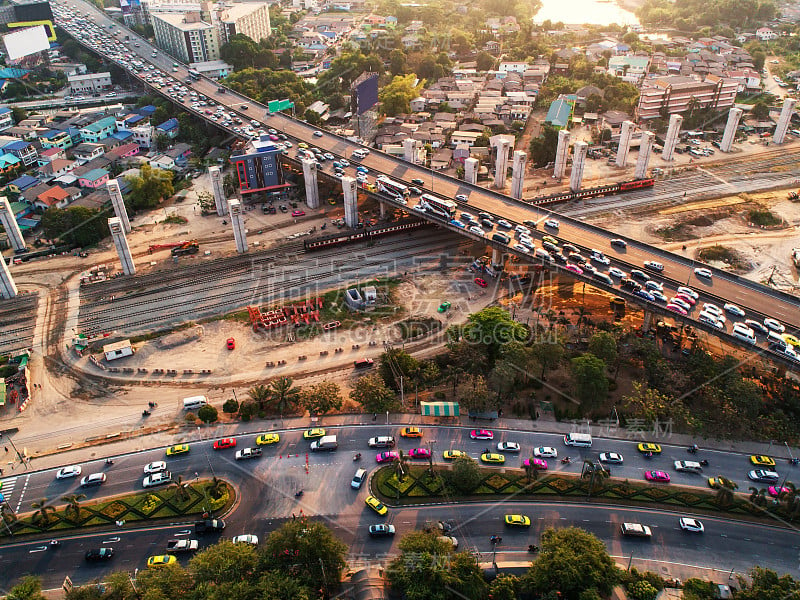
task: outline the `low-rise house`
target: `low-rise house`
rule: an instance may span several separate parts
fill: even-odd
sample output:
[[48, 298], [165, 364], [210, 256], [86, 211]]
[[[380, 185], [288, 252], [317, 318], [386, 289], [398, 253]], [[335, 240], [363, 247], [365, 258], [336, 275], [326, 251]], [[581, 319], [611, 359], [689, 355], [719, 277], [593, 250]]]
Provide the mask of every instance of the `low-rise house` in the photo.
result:
[[75, 161], [58, 158], [50, 161], [39, 167], [39, 171], [43, 177], [50, 178], [56, 178], [69, 173], [79, 165]]
[[116, 131], [117, 129], [116, 121], [114, 117], [109, 116], [100, 119], [80, 129], [80, 133], [81, 139], [85, 142], [91, 142], [95, 143], [107, 137]]
[[171, 118], [156, 127], [156, 133], [158, 134], [165, 135], [171, 139], [173, 139], [178, 135], [179, 129], [179, 121], [175, 118]]
[[38, 152], [35, 145], [29, 142], [20, 140], [16, 140], [2, 146], [2, 152], [12, 154], [18, 157], [26, 167], [33, 165], [37, 162], [38, 156]]
[[95, 168], [81, 175], [78, 180], [78, 184], [80, 187], [97, 189], [106, 184], [110, 177], [109, 172], [101, 168]]
[[7, 107], [0, 107], [0, 131], [3, 131], [11, 127], [15, 124], [13, 117], [13, 113], [11, 109]]
[[97, 157], [102, 156], [105, 152], [104, 145], [91, 143], [81, 143], [74, 147], [72, 151], [73, 157], [78, 161], [85, 163]]
[[72, 200], [70, 194], [60, 186], [55, 185], [37, 195], [33, 202], [33, 206], [43, 211], [54, 207], [64, 209]]

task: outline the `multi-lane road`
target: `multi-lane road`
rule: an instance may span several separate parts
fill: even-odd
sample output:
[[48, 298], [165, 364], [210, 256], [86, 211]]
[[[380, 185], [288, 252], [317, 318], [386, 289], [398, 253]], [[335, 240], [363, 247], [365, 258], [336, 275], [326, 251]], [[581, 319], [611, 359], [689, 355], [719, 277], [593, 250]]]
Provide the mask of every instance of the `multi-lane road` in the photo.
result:
[[[501, 555], [506, 559], [525, 560], [527, 544], [537, 543], [544, 528], [574, 525], [587, 529], [604, 541], [613, 555], [652, 559], [667, 563], [694, 564], [743, 571], [756, 564], [793, 572], [800, 543], [795, 531], [764, 523], [741, 523], [721, 517], [701, 516], [707, 531], [702, 535], [683, 533], [678, 526], [679, 512], [568, 502], [528, 502], [513, 498], [476, 504], [438, 503], [427, 506], [394, 508], [382, 519], [363, 504], [369, 489], [353, 490], [349, 485], [356, 467], [376, 470], [375, 451], [367, 446], [369, 436], [393, 434], [404, 452], [416, 447], [432, 448], [438, 463], [445, 449], [462, 449], [476, 460], [484, 449], [502, 441], [515, 441], [523, 446], [520, 454], [506, 454], [506, 468], [518, 468], [535, 446], [551, 446], [574, 459], [568, 466], [555, 459], [548, 459], [549, 470], [579, 473], [583, 459], [596, 460], [600, 452], [617, 452], [623, 455], [625, 464], [613, 467], [613, 476], [641, 481], [645, 469], [667, 470], [673, 477], [673, 485], [706, 487], [705, 476], [721, 473], [737, 481], [744, 490], [748, 487], [746, 473], [751, 467], [747, 456], [701, 449], [694, 457], [683, 448], [662, 443], [662, 455], [646, 460], [636, 451], [636, 441], [595, 438], [592, 449], [565, 448], [561, 435], [514, 431], [496, 431], [493, 442], [470, 439], [470, 429], [459, 427], [425, 428], [423, 440], [400, 439], [398, 426], [371, 425], [330, 428], [327, 433], [339, 436], [339, 450], [331, 453], [308, 453], [309, 444], [298, 430], [280, 431], [280, 443], [263, 447], [264, 455], [258, 459], [235, 462], [233, 449], [213, 451], [211, 439], [188, 438], [190, 453], [166, 458], [163, 448], [117, 456], [109, 467], [101, 459], [82, 463], [83, 475], [106, 471], [109, 480], [100, 487], [81, 491], [78, 479], [56, 480], [56, 468], [3, 479], [3, 492], [14, 510], [26, 512], [31, 502], [46, 497], [61, 506], [61, 496], [82, 492], [92, 499], [141, 490], [144, 464], [165, 459], [171, 472], [188, 480], [216, 475], [232, 482], [241, 496], [221, 538], [252, 532], [262, 538], [286, 520], [301, 513], [324, 520], [350, 548], [351, 556], [374, 560], [397, 550], [397, 539], [431, 519], [451, 522], [460, 548], [491, 553], [490, 534], [502, 535]], [[0, 547], [0, 560], [18, 567], [0, 574], [0, 585], [7, 587], [24, 572], [43, 576], [46, 588], [60, 584], [66, 574], [76, 583], [83, 583], [114, 570], [143, 568], [148, 556], [162, 553], [169, 539], [195, 537], [191, 520], [138, 527], [123, 526], [106, 531], [86, 533], [77, 531], [64, 535], [59, 550], [44, 550], [42, 541], [12, 541]], [[624, 539], [618, 534], [621, 522], [639, 522], [651, 526], [654, 536], [650, 541]], [[675, 473], [672, 461], [705, 458], [712, 463], [703, 476]], [[87, 565], [83, 559], [86, 550], [103, 546], [113, 547], [117, 556], [107, 564]], [[506, 513], [525, 513], [534, 521], [530, 530], [505, 529], [501, 520]], [[367, 526], [379, 522], [392, 523], [397, 529], [397, 538], [378, 540], [368, 537]], [[238, 449], [255, 445], [256, 432], [236, 436]], [[778, 462], [779, 473], [790, 475], [799, 468]], [[202, 545], [218, 541], [220, 535], [199, 537]], [[353, 462], [354, 451], [363, 453], [361, 461]], [[294, 495], [301, 488], [304, 492], [300, 499]]]
[[[715, 271], [713, 281], [697, 281], [693, 273], [694, 261], [630, 240], [625, 256], [626, 263], [641, 266], [646, 260], [655, 260], [665, 265], [664, 275], [674, 281], [696, 284], [717, 296], [756, 312], [767, 312], [796, 330], [800, 327], [800, 303], [790, 296], [721, 271]], [[459, 203], [461, 208], [470, 212], [485, 211], [517, 224], [527, 220], [541, 221], [550, 215], [550, 211], [537, 209], [499, 193], [463, 182], [420, 166], [411, 164], [376, 150], [359, 162], [371, 170], [405, 182], [417, 177], [426, 182], [425, 189], [451, 199], [461, 193], [468, 197], [468, 203]], [[187, 85], [230, 111], [238, 114], [246, 122], [254, 119], [266, 127], [274, 128], [299, 141], [304, 141], [341, 157], [352, 158], [352, 152], [362, 146], [328, 132], [322, 132], [321, 136], [314, 135], [316, 128], [281, 113], [268, 115], [264, 106], [210, 80], [203, 78]], [[614, 234], [572, 219], [561, 218], [559, 237], [586, 248], [597, 248], [607, 252]], [[156, 66], [167, 74], [172, 71], [173, 59], [159, 52], [153, 57], [154, 47], [125, 28], [117, 27], [115, 36], [120, 40], [123, 34], [130, 36], [129, 53]], [[95, 22], [107, 32], [112, 20], [92, 6], [80, 0], [67, 0], [59, 3], [93, 16]], [[180, 65], [173, 75], [182, 79], [189, 73], [184, 65]], [[204, 118], [208, 117], [198, 110], [197, 114]], [[103, 55], [103, 48], [94, 49]]]

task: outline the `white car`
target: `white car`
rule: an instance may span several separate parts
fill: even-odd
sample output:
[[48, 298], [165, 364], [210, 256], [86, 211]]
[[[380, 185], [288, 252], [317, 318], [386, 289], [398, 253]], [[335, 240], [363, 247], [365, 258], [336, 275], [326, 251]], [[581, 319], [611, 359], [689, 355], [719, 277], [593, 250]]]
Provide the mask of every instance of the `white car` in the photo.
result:
[[687, 312], [692, 310], [692, 309], [691, 305], [679, 298], [675, 297], [671, 299], [670, 298], [670, 303], [674, 304], [682, 308], [687, 311]]
[[698, 316], [699, 321], [713, 326], [721, 330], [724, 329], [724, 324], [719, 318], [716, 314], [708, 312], [700, 312]]
[[257, 536], [252, 534], [246, 534], [242, 535], [236, 536], [232, 539], [233, 543], [244, 543], [256, 546], [259, 544], [259, 540]]
[[455, 196], [455, 200], [460, 202], [467, 203], [468, 201], [468, 197], [464, 194], [458, 194]]
[[539, 458], [557, 458], [558, 454], [557, 450], [552, 447], [538, 447], [533, 449], [533, 453], [534, 457]]
[[143, 487], [146, 488], [154, 487], [162, 485], [166, 485], [172, 482], [171, 475], [170, 471], [162, 471], [149, 475], [145, 476], [143, 480]]
[[628, 274], [620, 269], [616, 267], [611, 267], [608, 271], [609, 275], [622, 279], [627, 278]]
[[519, 243], [512, 245], [512, 249], [518, 251], [526, 253], [530, 253], [530, 248], [520, 243]]
[[696, 301], [699, 299], [699, 294], [690, 288], [686, 287], [677, 287], [677, 293], [689, 296]]
[[653, 280], [645, 282], [645, 288], [649, 291], [654, 291], [663, 292], [663, 284]]
[[622, 455], [614, 452], [610, 452], [608, 453], [600, 453], [599, 458], [600, 462], [612, 464], [622, 464], [624, 459]]
[[504, 219], [500, 219], [499, 221], [498, 219], [497, 225], [498, 227], [507, 229], [511, 229], [512, 225], [511, 223]]
[[778, 333], [785, 333], [785, 326], [781, 323], [775, 319], [769, 317], [764, 319], [763, 324], [769, 329]]
[[710, 269], [700, 267], [694, 269], [694, 274], [699, 277], [702, 277], [708, 279], [712, 279], [713, 275]]
[[554, 219], [548, 219], [544, 222], [544, 226], [555, 229], [559, 229], [560, 225], [558, 221]]
[[158, 461], [147, 464], [144, 468], [144, 474], [152, 474], [161, 472], [167, 470], [166, 462], [162, 461]]
[[691, 532], [700, 533], [704, 533], [704, 527], [702, 523], [698, 520], [693, 518], [687, 517], [682, 517], [679, 519], [679, 523], [682, 530]]
[[591, 260], [602, 265], [606, 266], [610, 265], [610, 259], [606, 258], [603, 253], [595, 250], [592, 250], [590, 256]]
[[321, 137], [324, 135], [322, 131], [321, 131], [318, 130], [313, 132], [313, 136], [316, 137]]
[[722, 309], [727, 312], [737, 316], [742, 317], [747, 316], [744, 310], [738, 306], [734, 304], [730, 303], [726, 303]]
[[501, 442], [497, 444], [497, 450], [500, 452], [520, 452], [520, 444], [513, 442]]
[[80, 466], [67, 466], [69, 467], [64, 467], [58, 470], [56, 477], [58, 480], [73, 478], [81, 475], [82, 470]]

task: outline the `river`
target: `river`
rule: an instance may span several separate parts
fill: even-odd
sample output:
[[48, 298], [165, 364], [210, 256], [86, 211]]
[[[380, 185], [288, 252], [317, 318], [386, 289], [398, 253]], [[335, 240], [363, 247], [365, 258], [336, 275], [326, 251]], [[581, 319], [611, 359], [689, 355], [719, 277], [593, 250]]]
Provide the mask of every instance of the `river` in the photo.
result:
[[614, 23], [621, 25], [635, 25], [639, 23], [635, 15], [618, 4], [613, 0], [541, 0], [542, 7], [533, 19], [535, 23], [540, 24], [547, 19], [553, 23], [560, 22], [567, 24], [584, 24], [607, 25]]

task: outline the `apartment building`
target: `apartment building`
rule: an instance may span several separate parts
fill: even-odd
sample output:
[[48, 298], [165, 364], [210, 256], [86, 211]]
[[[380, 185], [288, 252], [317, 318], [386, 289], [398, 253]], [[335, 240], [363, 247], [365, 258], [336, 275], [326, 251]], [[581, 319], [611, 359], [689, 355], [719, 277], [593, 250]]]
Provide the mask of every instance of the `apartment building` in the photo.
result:
[[112, 81], [109, 72], [102, 72], [94, 74], [72, 75], [68, 76], [68, 84], [70, 88], [70, 93], [74, 95], [83, 94], [96, 94], [111, 89], [112, 85]]
[[733, 107], [739, 84], [735, 79], [721, 77], [714, 75], [709, 75], [702, 81], [698, 78], [686, 76], [675, 76], [663, 77], [650, 81], [646, 81], [640, 95], [636, 111], [637, 118], [641, 120], [656, 118], [664, 112], [668, 115], [684, 112], [692, 107], [699, 108], [711, 108], [721, 110]]
[[248, 3], [236, 3], [232, 5], [226, 6], [212, 15], [212, 21], [218, 21], [220, 34], [220, 45], [224, 44], [232, 37], [237, 34], [242, 34], [257, 42], [270, 36], [271, 30], [269, 7], [267, 3]]
[[219, 51], [220, 46], [219, 31], [213, 24], [202, 20], [200, 12], [187, 12], [182, 14], [167, 13], [157, 14], [152, 14], [151, 18], [157, 45], [169, 54], [185, 63], [192, 63], [219, 60], [220, 56]]

